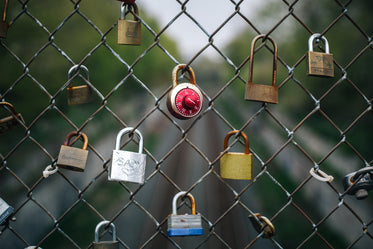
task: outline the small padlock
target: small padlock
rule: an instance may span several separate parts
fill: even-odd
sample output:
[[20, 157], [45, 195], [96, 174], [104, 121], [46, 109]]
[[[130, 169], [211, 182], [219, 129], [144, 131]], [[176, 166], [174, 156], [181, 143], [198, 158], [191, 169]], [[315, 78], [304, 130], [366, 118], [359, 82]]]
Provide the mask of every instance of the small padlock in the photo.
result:
[[[329, 45], [327, 40], [324, 36], [320, 36], [320, 34], [316, 33], [310, 37], [308, 42], [309, 50], [307, 54], [307, 75], [318, 76], [330, 77], [334, 77], [333, 55], [329, 53]], [[319, 52], [313, 52], [313, 42], [315, 38], [318, 39], [322, 38], [321, 39], [324, 43], [325, 49], [325, 53]]]
[[[172, 74], [173, 86], [171, 90], [168, 94], [166, 103], [170, 113], [177, 118], [182, 119], [188, 119], [194, 117], [199, 114], [202, 109], [203, 101], [203, 96], [199, 88], [196, 86], [195, 75], [191, 67], [187, 67], [184, 63], [176, 66], [173, 70]], [[189, 73], [190, 79], [190, 83], [184, 83], [178, 84], [177, 77], [178, 71], [184, 69]]]
[[6, 21], [7, 8], [8, 4], [8, 0], [5, 0], [3, 15], [2, 20], [0, 22], [0, 38], [6, 38], [7, 34], [7, 30], [9, 25]]
[[[93, 99], [92, 90], [88, 84], [78, 86], [74, 87], [72, 84], [72, 77], [77, 69], [79, 65], [76, 65], [71, 68], [70, 69], [68, 73], [68, 80], [70, 80], [70, 83], [67, 89], [68, 91], [68, 104], [71, 105], [88, 103], [92, 101]], [[83, 69], [86, 75], [86, 79], [89, 83], [89, 73], [88, 69], [84, 65], [80, 65], [79, 69]]]
[[368, 195], [368, 191], [372, 189], [373, 189], [373, 167], [365, 167], [355, 172], [353, 172], [347, 175], [343, 178], [343, 182], [344, 190], [348, 192], [345, 192], [350, 195], [355, 195], [355, 197], [359, 200], [365, 199]]
[[[76, 171], [83, 172], [85, 168], [88, 155], [88, 151], [87, 148], [88, 144], [88, 140], [87, 136], [83, 133], [79, 133], [79, 135], [76, 131], [74, 132], [69, 133], [65, 139], [64, 145], [61, 146], [57, 162], [57, 164], [60, 168], [64, 168], [70, 170]], [[83, 139], [83, 147], [82, 149], [69, 146], [70, 140], [73, 136], [77, 136]]]
[[191, 204], [191, 214], [187, 214], [179, 215], [177, 213], [177, 200], [187, 193], [183, 191], [175, 195], [173, 199], [172, 206], [172, 214], [168, 218], [168, 225], [167, 236], [187, 236], [202, 235], [203, 233], [201, 214], [196, 214], [196, 206], [194, 198], [189, 192], [187, 195]]
[[1, 197], [0, 200], [0, 225], [3, 225], [14, 211], [13, 207], [9, 206]]
[[[117, 241], [116, 236], [116, 228], [114, 224], [109, 222], [109, 221], [102, 221], [96, 226], [95, 231], [95, 240], [93, 243], [93, 249], [119, 249], [119, 241]], [[110, 223], [112, 230], [112, 241], [99, 241], [99, 231], [102, 226], [109, 224]]]
[[[220, 159], [220, 176], [223, 178], [241, 180], [250, 180], [252, 177], [252, 154], [249, 149], [249, 141], [245, 133], [241, 132], [240, 135], [244, 138], [245, 146], [245, 153], [230, 152], [226, 152]], [[224, 140], [224, 151], [228, 146], [228, 141], [231, 136], [239, 132], [238, 130], [234, 130], [229, 132], [226, 136]]]
[[[276, 83], [277, 61], [277, 46], [273, 38], [272, 38], [263, 34], [257, 36], [252, 40], [251, 47], [250, 59], [249, 68], [249, 79], [246, 85], [245, 99], [248, 100], [262, 102], [277, 104], [278, 102], [278, 87], [276, 87]], [[256, 41], [261, 38], [268, 40], [273, 44], [274, 53], [273, 64], [272, 85], [253, 84], [253, 73], [254, 51]]]
[[274, 236], [275, 234], [275, 228], [271, 221], [267, 218], [258, 213], [254, 213], [255, 216], [251, 215], [250, 214], [249, 218], [253, 225], [255, 229], [258, 233], [262, 233], [263, 232], [262, 236], [265, 238], [270, 238]]
[[[121, 13], [120, 18], [118, 21], [118, 44], [129, 45], [140, 45], [141, 43], [141, 23], [137, 16], [139, 15], [137, 6], [135, 3], [131, 4], [126, 3], [122, 3], [121, 8]], [[134, 13], [135, 13], [133, 22], [132, 20], [126, 20], [126, 14], [125, 16], [126, 10], [126, 6], [129, 12], [133, 9]]]
[[[139, 130], [129, 127], [123, 129], [117, 134], [115, 151], [114, 149], [113, 151], [111, 168], [110, 166], [109, 171], [108, 180], [113, 181], [124, 181], [138, 183], [143, 184], [145, 177], [146, 159], [146, 155], [142, 154], [143, 150], [143, 139], [142, 135]], [[125, 134], [133, 131], [138, 136], [139, 140], [139, 148], [138, 153], [129, 151], [124, 151], [120, 150], [121, 137]]]
[[0, 106], [2, 106], [7, 109], [11, 111], [12, 115], [4, 118], [0, 119], [0, 134], [4, 133], [15, 127], [19, 126], [22, 123], [24, 123], [24, 121], [20, 113], [17, 113], [14, 107], [10, 103], [6, 102], [0, 102]]

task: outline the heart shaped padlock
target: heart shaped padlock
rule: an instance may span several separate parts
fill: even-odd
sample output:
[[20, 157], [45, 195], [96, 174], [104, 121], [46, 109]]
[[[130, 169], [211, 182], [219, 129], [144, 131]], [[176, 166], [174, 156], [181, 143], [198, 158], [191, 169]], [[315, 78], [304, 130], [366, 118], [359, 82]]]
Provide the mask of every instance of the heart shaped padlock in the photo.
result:
[[[183, 64], [178, 64], [173, 70], [172, 75], [173, 83], [173, 87], [169, 93], [167, 97], [167, 106], [170, 113], [174, 116], [179, 119], [188, 119], [194, 117], [199, 114], [202, 108], [203, 100], [203, 96], [200, 90], [196, 85], [194, 72], [193, 72], [192, 68]], [[178, 71], [184, 69], [189, 73], [190, 79], [190, 83], [184, 83], [178, 84], [177, 77]]]

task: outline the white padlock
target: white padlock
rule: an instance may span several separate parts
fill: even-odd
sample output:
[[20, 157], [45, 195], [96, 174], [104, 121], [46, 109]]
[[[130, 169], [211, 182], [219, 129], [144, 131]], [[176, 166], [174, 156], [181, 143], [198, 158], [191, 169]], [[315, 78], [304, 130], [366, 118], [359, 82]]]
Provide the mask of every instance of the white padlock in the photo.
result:
[[[143, 184], [145, 177], [146, 159], [146, 155], [142, 154], [143, 150], [143, 138], [141, 133], [136, 129], [135, 130], [131, 127], [129, 127], [121, 130], [118, 134], [116, 140], [116, 146], [114, 151], [113, 149], [112, 162], [111, 166], [109, 170], [108, 180], [113, 181], [124, 181], [138, 183]], [[120, 150], [121, 137], [125, 134], [132, 132], [133, 130], [139, 139], [139, 149], [138, 153], [129, 151], [124, 151]]]

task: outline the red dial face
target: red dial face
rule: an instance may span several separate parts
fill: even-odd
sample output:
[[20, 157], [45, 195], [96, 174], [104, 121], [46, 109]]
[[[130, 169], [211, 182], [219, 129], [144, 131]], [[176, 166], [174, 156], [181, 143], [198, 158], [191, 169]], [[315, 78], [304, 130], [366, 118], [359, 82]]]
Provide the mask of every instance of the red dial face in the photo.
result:
[[177, 108], [181, 115], [185, 116], [186, 117], [192, 117], [199, 113], [199, 112], [201, 108], [201, 100], [199, 95], [193, 90], [189, 88], [183, 88], [176, 94], [175, 99], [175, 103]]

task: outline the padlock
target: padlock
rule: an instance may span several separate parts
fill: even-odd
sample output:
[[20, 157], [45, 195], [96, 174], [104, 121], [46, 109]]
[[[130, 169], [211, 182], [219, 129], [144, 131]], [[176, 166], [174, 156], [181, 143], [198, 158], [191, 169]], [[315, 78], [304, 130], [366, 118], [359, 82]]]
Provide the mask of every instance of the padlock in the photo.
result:
[[24, 249], [43, 249], [40, 247], [33, 246], [29, 246]]
[[[146, 159], [146, 155], [142, 154], [143, 150], [143, 139], [142, 135], [139, 130], [135, 129], [135, 131], [132, 127], [128, 127], [123, 129], [117, 134], [115, 151], [113, 149], [111, 168], [110, 166], [109, 171], [108, 180], [113, 181], [124, 181], [138, 183], [143, 184], [145, 177]], [[121, 137], [125, 134], [132, 132], [138, 136], [139, 140], [139, 148], [138, 153], [129, 151], [124, 151], [120, 150]]]
[[[252, 177], [252, 154], [249, 149], [249, 141], [245, 133], [241, 131], [240, 136], [244, 137], [245, 147], [245, 153], [231, 152], [226, 152], [220, 159], [220, 176], [223, 178], [241, 180], [250, 180]], [[234, 130], [229, 132], [226, 136], [224, 140], [224, 150], [226, 150], [228, 146], [228, 141], [231, 136], [239, 132], [238, 130]]]
[[271, 221], [267, 218], [258, 213], [254, 213], [255, 217], [252, 215], [249, 216], [249, 218], [253, 225], [255, 229], [258, 233], [262, 233], [263, 232], [262, 236], [265, 238], [270, 238], [274, 236], [275, 234], [275, 228]]
[[186, 194], [190, 201], [191, 205], [191, 214], [187, 214], [179, 215], [177, 213], [177, 200], [187, 193], [183, 191], [175, 195], [173, 199], [172, 206], [172, 214], [168, 216], [168, 225], [167, 236], [187, 236], [202, 235], [203, 233], [201, 214], [196, 214], [196, 207], [194, 197], [190, 193]]
[[8, 131], [13, 128], [22, 125], [20, 124], [25, 122], [24, 121], [20, 113], [17, 113], [14, 107], [10, 103], [6, 102], [0, 102], [0, 106], [2, 106], [8, 110], [10, 110], [12, 114], [13, 115], [0, 119], [0, 134]]
[[[278, 102], [278, 87], [276, 87], [276, 83], [277, 61], [277, 46], [274, 39], [269, 36], [263, 34], [257, 36], [252, 40], [251, 47], [250, 59], [249, 68], [249, 79], [246, 85], [245, 99], [248, 100], [262, 102], [277, 104]], [[272, 85], [253, 84], [253, 70], [254, 54], [255, 44], [257, 40], [261, 38], [264, 39], [266, 36], [266, 40], [269, 40], [273, 45], [274, 52], [273, 61]]]
[[[116, 236], [116, 228], [114, 224], [109, 222], [109, 221], [102, 221], [96, 226], [95, 231], [95, 240], [93, 243], [93, 249], [119, 249], [119, 241], [117, 241]], [[102, 226], [109, 224], [110, 223], [112, 230], [112, 241], [99, 241], [99, 231]]]
[[[309, 38], [308, 44], [309, 50], [307, 54], [307, 75], [318, 76], [330, 77], [334, 77], [333, 55], [329, 53], [329, 45], [327, 40], [324, 36], [320, 36], [320, 34], [316, 33]], [[319, 52], [313, 52], [313, 42], [315, 38], [318, 39], [322, 38], [320, 39], [323, 41], [325, 48], [325, 53]]]
[[7, 30], [9, 25], [6, 21], [7, 8], [8, 4], [8, 0], [5, 0], [3, 15], [2, 20], [0, 22], [0, 38], [6, 38], [7, 34]]
[[74, 87], [72, 84], [72, 78], [74, 75], [75, 71], [81, 69], [85, 72], [86, 76], [86, 79], [89, 83], [89, 73], [88, 69], [84, 65], [80, 65], [80, 67], [78, 68], [79, 65], [74, 65], [76, 66], [71, 67], [68, 73], [68, 80], [70, 80], [70, 83], [67, 89], [68, 91], [68, 104], [71, 105], [88, 103], [92, 101], [93, 99], [92, 90], [88, 84], [78, 86]]
[[[85, 168], [88, 155], [88, 151], [87, 148], [88, 144], [88, 140], [87, 136], [83, 133], [79, 133], [79, 135], [76, 131], [74, 132], [69, 133], [65, 139], [64, 145], [61, 146], [57, 162], [57, 164], [60, 168], [64, 168], [70, 170], [76, 171], [83, 172]], [[82, 149], [69, 146], [70, 140], [73, 136], [77, 136], [83, 139], [83, 147]]]
[[[122, 3], [121, 8], [121, 13], [120, 18], [118, 21], [118, 44], [129, 45], [140, 45], [141, 43], [141, 23], [137, 16], [139, 15], [138, 9], [136, 4], [135, 3], [131, 4], [126, 3]], [[126, 20], [126, 6], [129, 12], [133, 9], [135, 15], [132, 16], [134, 16], [134, 20]]]
[[350, 195], [355, 195], [355, 196], [358, 200], [365, 199], [368, 195], [368, 191], [372, 189], [373, 189], [373, 167], [365, 167], [355, 172], [353, 172], [347, 175], [343, 178], [343, 182], [344, 190], [348, 192], [345, 192]]
[[[166, 103], [169, 111], [172, 115], [179, 119], [188, 119], [194, 117], [199, 114], [202, 109], [203, 101], [203, 96], [199, 88], [196, 86], [195, 75], [191, 67], [187, 67], [184, 63], [176, 66], [173, 70], [172, 74], [173, 86], [171, 90], [168, 94]], [[189, 73], [190, 83], [182, 83], [178, 84], [177, 77], [178, 71], [184, 69]]]
[[1, 197], [0, 200], [0, 225], [3, 225], [14, 211], [13, 207], [9, 206]]

